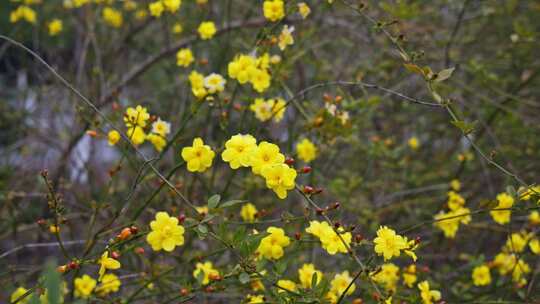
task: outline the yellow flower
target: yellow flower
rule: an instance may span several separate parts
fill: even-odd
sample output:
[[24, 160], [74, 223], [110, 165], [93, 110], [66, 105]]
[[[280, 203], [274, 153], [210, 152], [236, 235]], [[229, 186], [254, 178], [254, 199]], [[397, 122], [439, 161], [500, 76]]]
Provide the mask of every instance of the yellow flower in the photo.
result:
[[453, 191], [449, 191], [448, 194], [448, 199], [447, 204], [450, 210], [455, 210], [460, 208], [465, 205], [465, 201], [463, 197], [457, 193]]
[[201, 276], [201, 272], [202, 274], [202, 283], [203, 285], [207, 285], [210, 281], [210, 277], [219, 275], [219, 271], [213, 268], [213, 266], [212, 262], [208, 261], [203, 263], [198, 263], [196, 264], [196, 268], [193, 272], [193, 274], [194, 278], [198, 279], [198, 277]]
[[385, 226], [381, 226], [377, 232], [377, 236], [374, 240], [375, 245], [374, 250], [379, 255], [383, 255], [385, 261], [391, 259], [393, 256], [398, 257], [400, 256], [402, 250], [407, 249], [408, 245], [404, 238], [401, 236], [396, 234], [395, 231]]
[[222, 92], [226, 83], [226, 81], [221, 75], [214, 73], [212, 73], [204, 78], [203, 83], [208, 93], [212, 94], [218, 92]]
[[262, 171], [265, 167], [277, 164], [283, 164], [285, 160], [284, 155], [280, 153], [280, 149], [277, 145], [263, 141], [257, 147], [251, 154], [250, 164], [252, 168], [252, 173], [260, 175]]
[[170, 252], [174, 250], [176, 246], [180, 246], [184, 244], [184, 234], [185, 230], [184, 227], [178, 224], [178, 218], [169, 216], [167, 212], [158, 212], [156, 215], [155, 220], [150, 223], [151, 232], [147, 236], [146, 240], [151, 246], [154, 251], [164, 250]]
[[55, 18], [49, 22], [47, 26], [48, 28], [49, 35], [54, 36], [58, 35], [63, 29], [63, 24], [62, 20]]
[[512, 271], [516, 264], [517, 259], [516, 258], [514, 254], [509, 254], [502, 252], [495, 256], [495, 260], [494, 258], [493, 263], [498, 269], [501, 275], [505, 275]]
[[74, 282], [74, 289], [75, 289], [74, 293], [75, 297], [85, 299], [89, 298], [93, 291], [96, 286], [96, 280], [95, 280], [86, 274], [81, 277], [75, 279]]
[[527, 245], [529, 237], [528, 237], [526, 233], [512, 233], [510, 237], [508, 238], [504, 248], [505, 251], [514, 253], [515, 252], [519, 253], [524, 251]]
[[540, 253], [540, 241], [538, 239], [534, 238], [529, 243], [530, 250], [535, 254], [539, 255]]
[[109, 7], [105, 7], [102, 14], [104, 19], [105, 23], [115, 28], [118, 28], [122, 26], [123, 22], [123, 17], [121, 12], [113, 8]]
[[298, 270], [299, 280], [302, 287], [307, 289], [312, 287], [312, 282], [314, 273], [315, 274], [317, 275], [316, 283], [319, 284], [323, 276], [323, 274], [321, 271], [317, 270], [313, 264], [303, 264], [303, 266]]
[[278, 46], [282, 51], [289, 45], [293, 45], [294, 43], [294, 39], [292, 35], [293, 31], [294, 31], [294, 27], [289, 27], [288, 25], [284, 25], [282, 30], [278, 38]]
[[311, 10], [309, 6], [304, 2], [302, 2], [297, 4], [299, 12], [303, 19], [306, 19], [311, 12]]
[[386, 263], [382, 265], [380, 270], [375, 272], [370, 275], [376, 283], [382, 284], [386, 291], [395, 292], [397, 288], [397, 284], [399, 280], [399, 267], [392, 263]]
[[459, 228], [459, 223], [467, 224], [471, 221], [470, 210], [467, 208], [462, 207], [455, 210], [446, 213], [442, 211], [433, 217], [437, 221], [433, 224], [438, 228], [441, 229], [447, 238], [454, 238]]
[[518, 283], [518, 285], [523, 286], [527, 283], [527, 278], [523, 277], [531, 271], [530, 267], [524, 260], [520, 259], [516, 262], [518, 263], [514, 265], [512, 273], [512, 280], [516, 283]]
[[266, 101], [258, 97], [250, 107], [250, 110], [255, 113], [256, 118], [263, 122], [273, 118], [276, 123], [282, 120], [286, 109], [286, 104], [284, 100], [280, 98], [276, 99], [270, 99]]
[[120, 139], [121, 138], [120, 133], [115, 130], [112, 130], [108, 132], [108, 143], [110, 146], [114, 146]]
[[317, 148], [309, 139], [305, 138], [297, 144], [296, 148], [296, 152], [297, 152], [299, 158], [305, 162], [308, 163], [314, 160], [317, 156]]
[[249, 73], [250, 81], [252, 85], [254, 90], [260, 93], [262, 93], [266, 91], [269, 87], [271, 82], [271, 77], [267, 70], [252, 67], [249, 69]]
[[277, 288], [278, 293], [286, 292], [288, 291], [292, 291], [292, 292], [296, 291], [296, 283], [290, 280], [285, 280], [281, 279], [283, 280], [278, 280], [277, 283], [276, 283], [279, 288]]
[[288, 165], [284, 164], [273, 164], [275, 165], [265, 166], [261, 171], [261, 175], [265, 178], [267, 187], [273, 190], [280, 199], [285, 199], [287, 196], [287, 190], [292, 190], [295, 186], [295, 181], [297, 174], [296, 170], [292, 169]]
[[537, 211], [532, 211], [529, 216], [529, 223], [533, 225], [540, 225], [540, 213]]
[[288, 246], [290, 243], [290, 239], [285, 234], [283, 229], [275, 227], [269, 227], [266, 231], [270, 234], [263, 238], [258, 246], [257, 253], [267, 259], [280, 259], [284, 254], [283, 248]]
[[201, 74], [196, 71], [192, 71], [188, 77], [192, 88], [192, 92], [194, 96], [200, 99], [204, 98], [208, 93], [205, 88], [204, 85], [204, 75]]
[[178, 51], [176, 55], [177, 60], [177, 64], [178, 66], [187, 67], [194, 61], [194, 59], [192, 51], [188, 48], [183, 48]]
[[165, 9], [172, 13], [174, 13], [178, 11], [179, 10], [182, 3], [181, 0], [162, 0]]
[[472, 274], [473, 284], [476, 286], [485, 286], [490, 284], [491, 282], [490, 268], [486, 265], [482, 265], [474, 268]]
[[96, 287], [96, 292], [101, 296], [108, 295], [106, 294], [117, 292], [121, 286], [121, 282], [117, 276], [113, 274], [105, 274], [101, 280], [101, 284]]
[[[502, 225], [510, 222], [511, 210], [491, 210], [490, 214], [495, 222]], [[494, 209], [504, 209], [511, 208], [514, 203], [513, 197], [506, 193], [498, 194], [496, 198], [499, 204]]]
[[149, 142], [150, 141], [156, 150], [156, 151], [161, 152], [166, 145], [167, 143], [166, 139], [162, 136], [157, 134], [152, 133], [152, 134], [147, 135], [146, 138]]
[[250, 295], [248, 294], [246, 298], [249, 302], [247, 302], [248, 304], [265, 303], [265, 299], [263, 295]]
[[139, 145], [145, 142], [147, 136], [142, 127], [136, 126], [135, 127], [129, 128], [126, 133], [128, 137], [132, 142], [135, 145]]
[[209, 210], [207, 206], [199, 206], [195, 208], [200, 215], [205, 216], [207, 213], [208, 215]]
[[183, 26], [179, 23], [175, 23], [172, 28], [172, 32], [175, 34], [179, 34], [183, 32]]
[[55, 234], [59, 232], [60, 230], [60, 228], [56, 225], [50, 225], [49, 230], [51, 233]]
[[236, 79], [239, 83], [243, 84], [249, 81], [251, 77], [250, 69], [255, 67], [256, 63], [254, 57], [247, 55], [238, 55], [233, 61], [228, 64], [228, 74], [232, 79]]
[[148, 119], [150, 118], [150, 114], [148, 113], [146, 108], [139, 105], [134, 108], [130, 107], [127, 108], [125, 113], [124, 116], [124, 121], [126, 125], [127, 128], [130, 128], [134, 126], [145, 127]]
[[254, 222], [258, 211], [254, 205], [250, 203], [245, 203], [241, 209], [240, 214], [242, 219], [246, 222]]
[[285, 17], [284, 2], [281, 0], [266, 0], [263, 4], [263, 13], [265, 18], [270, 21], [275, 22], [280, 20]]
[[[351, 278], [348, 271], [345, 271], [340, 274], [336, 274], [330, 284], [331, 285], [330, 289], [330, 293], [333, 294], [339, 298], [341, 295], [347, 288], [351, 283], [352, 281], [352, 276]], [[349, 288], [346, 293], [346, 295], [351, 295], [355, 290], [355, 284], [353, 283]]]
[[165, 8], [162, 2], [161, 1], [157, 1], [149, 4], [149, 10], [151, 15], [157, 18], [159, 18], [162, 14], [163, 13]]
[[243, 167], [250, 167], [252, 154], [257, 147], [256, 140], [253, 136], [249, 135], [238, 134], [231, 137], [225, 144], [225, 149], [222, 154], [222, 159], [229, 164], [232, 169], [237, 169], [242, 166]]
[[321, 222], [317, 221], [313, 220], [315, 221], [310, 221], [310, 226], [304, 230], [308, 233], [312, 234], [318, 238], [320, 238], [325, 234], [326, 234], [328, 230], [333, 230], [327, 222]]
[[413, 136], [408, 141], [408, 146], [413, 150], [417, 150], [419, 148], [420, 144], [418, 138]]
[[321, 235], [320, 239], [322, 246], [329, 254], [333, 255], [339, 252], [342, 253], [348, 253], [347, 247], [350, 247], [352, 236], [350, 232], [343, 233], [343, 228], [339, 227], [339, 236], [333, 229], [327, 230]]
[[19, 21], [20, 20], [24, 20], [28, 22], [33, 24], [36, 23], [36, 15], [35, 11], [31, 8], [27, 6], [23, 5], [19, 6], [15, 10], [10, 13], [10, 21], [11, 23], [15, 23]]
[[423, 304], [432, 304], [434, 300], [435, 301], [439, 301], [441, 299], [441, 295], [439, 291], [435, 290], [430, 290], [429, 282], [427, 281], [422, 281], [417, 285], [419, 289]]
[[187, 162], [188, 171], [193, 172], [203, 172], [210, 167], [211, 167], [215, 154], [209, 146], [204, 144], [203, 140], [198, 137], [193, 140], [193, 145], [190, 147], [183, 147], [181, 154], [182, 158]]
[[214, 22], [210, 21], [207, 21], [203, 22], [199, 25], [198, 30], [199, 35], [202, 40], [206, 40], [210, 39], [214, 36], [217, 31]]
[[101, 281], [104, 275], [106, 270], [108, 269], [112, 270], [119, 269], [121, 266], [120, 262], [115, 259], [109, 257], [108, 255], [109, 255], [108, 251], [105, 251], [101, 256], [99, 260], [98, 259], [98, 263], [100, 266], [99, 272], [99, 276], [98, 280]]
[[[23, 287], [19, 287], [11, 294], [10, 299], [11, 302], [14, 302], [28, 292], [29, 291], [25, 288]], [[24, 304], [28, 304], [30, 300], [31, 296], [28, 296], [22, 300], [21, 299], [18, 303]]]
[[451, 189], [455, 191], [459, 191], [461, 188], [461, 184], [459, 180], [457, 179], [453, 179], [450, 183], [450, 185]]
[[406, 286], [410, 288], [412, 288], [414, 283], [417, 281], [416, 270], [416, 266], [415, 264], [411, 264], [406, 268], [405, 269], [403, 273], [403, 280]]
[[152, 127], [152, 133], [158, 134], [159, 135], [165, 137], [170, 133], [170, 123], [169, 123], [160, 119], [159, 117], [157, 121], [153, 122]]

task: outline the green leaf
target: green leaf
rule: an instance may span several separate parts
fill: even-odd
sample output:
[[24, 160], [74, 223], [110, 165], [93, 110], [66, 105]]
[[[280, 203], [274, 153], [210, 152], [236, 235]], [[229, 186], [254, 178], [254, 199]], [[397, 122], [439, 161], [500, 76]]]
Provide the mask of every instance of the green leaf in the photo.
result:
[[240, 283], [244, 284], [248, 284], [246, 283], [250, 282], [250, 278], [249, 274], [248, 274], [244, 272], [243, 272], [239, 275], [239, 279]]
[[452, 124], [457, 127], [462, 131], [462, 133], [466, 135], [471, 133], [474, 129], [476, 125], [477, 122], [475, 121], [470, 123], [460, 120], [456, 121], [451, 121]]
[[44, 274], [45, 280], [44, 284], [47, 291], [47, 298], [49, 304], [60, 304], [61, 288], [61, 281], [60, 274], [56, 270], [56, 263], [52, 262], [48, 262]]
[[311, 289], [315, 289], [317, 285], [318, 281], [317, 283], [318, 277], [317, 272], [314, 272], [311, 279]]
[[451, 77], [451, 76], [455, 69], [454, 67], [446, 69], [440, 71], [435, 79], [436, 82], [441, 82]]
[[216, 195], [211, 196], [208, 201], [208, 207], [212, 209], [216, 209], [219, 204], [221, 198], [219, 194], [214, 194]]
[[226, 202], [225, 202], [220, 205], [220, 208], [225, 208], [232, 207], [232, 206], [246, 202], [245, 200], [231, 200]]

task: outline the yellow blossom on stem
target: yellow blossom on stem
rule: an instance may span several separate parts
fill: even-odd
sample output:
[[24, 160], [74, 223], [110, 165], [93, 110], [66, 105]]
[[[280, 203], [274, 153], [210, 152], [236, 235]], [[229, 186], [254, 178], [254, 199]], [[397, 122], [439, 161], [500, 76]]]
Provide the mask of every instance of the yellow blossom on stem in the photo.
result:
[[128, 137], [132, 142], [136, 146], [141, 144], [145, 141], [147, 136], [142, 127], [138, 126], [134, 126], [136, 127], [132, 127], [127, 130], [126, 134]]
[[396, 257], [400, 256], [402, 250], [406, 249], [408, 246], [405, 240], [402, 236], [396, 234], [395, 231], [385, 226], [381, 226], [377, 232], [377, 236], [373, 241], [375, 245], [374, 249], [377, 254], [383, 256], [385, 261], [390, 259], [395, 256]]
[[410, 138], [407, 143], [409, 147], [413, 150], [417, 150], [419, 148], [420, 144], [418, 138], [413, 136], [413, 137]]
[[284, 1], [282, 0], [266, 0], [263, 4], [263, 13], [265, 18], [270, 21], [275, 22], [280, 20], [285, 17]]
[[255, 221], [256, 215], [258, 211], [254, 205], [250, 203], [247, 203], [242, 206], [240, 213], [241, 218], [246, 222], [250, 222], [251, 223]]
[[[12, 303], [14, 302], [18, 299], [20, 298], [28, 292], [28, 289], [27, 289], [23, 287], [19, 287], [11, 294], [10, 299], [10, 300]], [[28, 304], [30, 300], [31, 297], [29, 296], [24, 299], [20, 300], [18, 303], [24, 304]]]
[[161, 16], [165, 9], [165, 8], [162, 2], [160, 1], [156, 1], [149, 4], [149, 9], [151, 16], [158, 18]]
[[207, 21], [203, 22], [199, 25], [198, 30], [199, 35], [202, 40], [208, 40], [212, 38], [215, 34], [217, 31], [214, 22], [210, 21]]
[[430, 286], [428, 281], [422, 281], [417, 285], [420, 292], [421, 297], [423, 304], [431, 304], [435, 301], [439, 301], [441, 299], [441, 295], [439, 291], [430, 289]]
[[308, 163], [314, 160], [317, 157], [318, 149], [309, 139], [305, 138], [299, 142], [296, 147], [296, 151], [297, 153], [299, 158], [305, 162]]
[[281, 154], [278, 146], [274, 144], [264, 141], [263, 140], [251, 154], [250, 164], [252, 168], [252, 173], [260, 175], [262, 171], [265, 167], [277, 164], [283, 164], [285, 160], [285, 155]]
[[179, 10], [182, 3], [182, 1], [180, 0], [161, 0], [165, 9], [171, 13], [174, 13], [178, 11]]
[[269, 99], [265, 101], [261, 98], [257, 98], [254, 102], [250, 107], [250, 110], [254, 112], [257, 119], [263, 122], [273, 118], [275, 122], [281, 121], [284, 115], [286, 107], [286, 104], [284, 100], [280, 98], [276, 99]]
[[52, 20], [47, 24], [47, 26], [49, 35], [51, 36], [55, 36], [59, 34], [63, 29], [63, 25], [62, 20], [56, 18]]
[[251, 67], [249, 70], [249, 75], [250, 81], [253, 87], [253, 89], [259, 93], [263, 93], [264, 92], [270, 87], [271, 81], [271, 76], [268, 72], [267, 70], [258, 68]]
[[232, 79], [236, 79], [241, 85], [249, 81], [251, 77], [250, 68], [256, 68], [256, 61], [254, 57], [247, 55], [237, 55], [233, 61], [228, 64], [228, 74]]
[[157, 212], [155, 219], [150, 224], [151, 232], [147, 236], [146, 240], [151, 246], [154, 251], [164, 250], [168, 252], [172, 252], [176, 246], [180, 246], [184, 244], [184, 236], [185, 228], [178, 223], [178, 218], [169, 216], [167, 212]]
[[[503, 225], [510, 222], [511, 210], [491, 210], [490, 214], [495, 222], [499, 224]], [[497, 195], [496, 200], [497, 198], [498, 205], [494, 209], [507, 209], [512, 207], [514, 203], [514, 198], [506, 193], [502, 193]]]
[[350, 295], [354, 293], [356, 287], [355, 283], [351, 283], [353, 279], [350, 275], [348, 271], [343, 272], [335, 275], [333, 279], [330, 283], [330, 290], [329, 292], [331, 300], [333, 298], [338, 299], [347, 289], [346, 295]]
[[208, 93], [204, 86], [204, 82], [205, 76], [200, 73], [196, 71], [192, 71], [189, 76], [188, 78], [190, 82], [194, 96], [200, 99], [204, 98]]
[[237, 169], [240, 167], [249, 167], [251, 163], [252, 153], [257, 148], [256, 139], [252, 136], [248, 134], [244, 135], [242, 134], [238, 134], [231, 137], [225, 144], [225, 149], [222, 153], [222, 159], [229, 164], [232, 169]]
[[417, 280], [416, 269], [416, 265], [414, 264], [412, 264], [410, 265], [404, 269], [403, 274], [403, 279], [404, 283], [407, 287], [412, 288]]
[[121, 282], [119, 278], [115, 275], [111, 273], [107, 274], [105, 274], [101, 280], [100, 284], [96, 287], [96, 293], [102, 296], [112, 293], [117, 292], [121, 286]]
[[284, 25], [282, 30], [278, 38], [278, 46], [283, 52], [287, 46], [295, 44], [294, 43], [294, 39], [292, 35], [294, 31], [294, 27], [289, 27], [288, 25]]
[[295, 180], [297, 175], [297, 171], [285, 164], [273, 164], [275, 165], [265, 166], [261, 171], [261, 175], [265, 178], [267, 187], [273, 190], [280, 199], [285, 199], [287, 196], [287, 191], [293, 189], [295, 186]]
[[101, 256], [99, 260], [98, 259], [98, 263], [100, 266], [99, 272], [99, 276], [98, 280], [101, 281], [104, 275], [106, 270], [112, 270], [119, 269], [121, 266], [120, 262], [113, 258], [109, 257], [109, 252], [105, 251]]
[[317, 276], [316, 283], [319, 284], [323, 276], [323, 274], [321, 271], [317, 270], [313, 264], [303, 264], [303, 265], [298, 271], [299, 280], [302, 287], [303, 288], [311, 288], [312, 284], [313, 276], [315, 273]]
[[278, 280], [276, 284], [278, 286], [277, 290], [279, 294], [280, 293], [290, 291], [294, 292], [297, 288], [296, 287], [296, 283], [290, 280], [286, 280], [282, 279], [283, 280]]
[[207, 170], [212, 164], [215, 153], [210, 146], [204, 144], [203, 140], [198, 137], [193, 140], [193, 145], [190, 147], [183, 147], [181, 154], [182, 158], [187, 162], [188, 171], [193, 172], [203, 172]]
[[208, 93], [212, 94], [218, 92], [222, 92], [226, 83], [226, 80], [221, 75], [214, 73], [212, 73], [204, 78], [203, 83]]
[[209, 283], [212, 276], [217, 276], [219, 275], [219, 271], [215, 269], [214, 268], [212, 262], [208, 261], [203, 263], [198, 263], [196, 264], [196, 268], [193, 272], [193, 277], [197, 279], [201, 276], [202, 276], [202, 283], [203, 285], [207, 285]]
[[380, 270], [374, 271], [371, 275], [374, 281], [382, 285], [386, 291], [391, 292], [395, 292], [397, 288], [397, 284], [399, 280], [399, 267], [392, 263], [386, 263], [382, 265]]
[[108, 143], [110, 146], [114, 146], [119, 141], [121, 137], [119, 132], [115, 130], [110, 130], [112, 131], [109, 131], [107, 136], [108, 138]]
[[148, 113], [146, 108], [139, 105], [134, 108], [132, 107], [128, 107], [124, 115], [124, 121], [127, 128], [130, 128], [134, 126], [145, 127], [149, 118], [150, 118], [150, 114]]
[[106, 24], [112, 27], [117, 28], [121, 27], [123, 23], [123, 17], [121, 11], [119, 11], [113, 8], [109, 7], [104, 7], [102, 15], [104, 20]]
[[485, 286], [490, 284], [491, 282], [490, 268], [486, 265], [482, 265], [474, 268], [472, 274], [473, 284], [476, 286]]
[[192, 51], [188, 48], [183, 48], [178, 51], [176, 55], [177, 63], [178, 66], [187, 67], [194, 61], [194, 59]]
[[267, 259], [272, 259], [276, 260], [281, 258], [284, 254], [284, 247], [287, 247], [290, 243], [290, 239], [285, 234], [283, 229], [275, 227], [269, 227], [266, 231], [270, 234], [263, 238], [258, 246], [257, 253], [263, 257]]
[[299, 12], [303, 19], [306, 19], [311, 12], [311, 10], [309, 6], [304, 2], [302, 2], [297, 4]]
[[97, 282], [92, 278], [88, 275], [87, 276], [86, 274], [81, 277], [76, 278], [74, 281], [74, 289], [75, 289], [74, 293], [75, 297], [86, 299], [90, 297], [96, 286]]

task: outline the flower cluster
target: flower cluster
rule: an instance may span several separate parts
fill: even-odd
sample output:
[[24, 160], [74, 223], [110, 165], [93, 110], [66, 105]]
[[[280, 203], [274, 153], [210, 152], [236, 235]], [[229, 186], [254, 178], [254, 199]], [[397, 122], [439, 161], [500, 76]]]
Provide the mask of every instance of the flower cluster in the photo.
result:
[[375, 245], [374, 250], [378, 255], [382, 255], [385, 261], [389, 260], [393, 257], [399, 257], [402, 251], [406, 254], [410, 256], [414, 260], [416, 260], [416, 256], [414, 252], [417, 246], [416, 241], [414, 240], [408, 241], [407, 238], [397, 234], [394, 230], [385, 226], [381, 226], [377, 231], [377, 237], [372, 241]]
[[260, 57], [254, 57], [256, 56], [242, 54], [236, 55], [234, 59], [228, 65], [228, 74], [230, 78], [235, 79], [241, 84], [250, 83], [255, 91], [262, 93], [266, 91], [270, 87], [271, 77], [269, 69], [270, 65], [270, 57], [267, 52]]
[[270, 227], [266, 230], [269, 235], [263, 238], [260, 243], [257, 249], [257, 253], [263, 257], [267, 259], [271, 259], [276, 260], [281, 258], [284, 254], [284, 248], [290, 245], [290, 239], [285, 234], [284, 230], [280, 228], [274, 227]]
[[460, 224], [467, 224], [471, 221], [470, 210], [464, 206], [465, 204], [465, 200], [462, 196], [457, 193], [453, 191], [449, 191], [447, 205], [450, 210], [446, 212], [441, 211], [436, 215], [434, 217], [435, 221], [434, 225], [438, 228], [443, 231], [445, 237], [450, 238], [455, 238], [457, 232]]
[[341, 227], [335, 230], [326, 222], [311, 221], [309, 226], [305, 231], [317, 237], [320, 241], [322, 246], [329, 254], [334, 255], [337, 253], [347, 253], [351, 243], [352, 236], [350, 232], [345, 232], [343, 228]]

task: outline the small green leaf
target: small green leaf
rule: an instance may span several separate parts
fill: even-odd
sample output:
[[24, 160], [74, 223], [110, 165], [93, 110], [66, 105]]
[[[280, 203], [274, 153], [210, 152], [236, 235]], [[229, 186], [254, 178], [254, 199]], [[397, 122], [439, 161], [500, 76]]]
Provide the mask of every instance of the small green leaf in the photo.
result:
[[452, 73], [453, 73], [455, 69], [454, 67], [452, 68], [444, 69], [438, 73], [436, 78], [435, 79], [436, 82], [441, 82], [451, 77]]
[[220, 208], [228, 208], [233, 206], [239, 204], [246, 202], [245, 200], [231, 200], [226, 202], [225, 202], [220, 205]]
[[61, 286], [61, 281], [60, 274], [56, 271], [56, 267], [54, 262], [48, 262], [44, 274], [45, 280], [44, 284], [47, 291], [47, 298], [49, 304], [60, 304]]
[[219, 194], [214, 194], [216, 195], [211, 196], [208, 201], [208, 207], [212, 209], [216, 209], [219, 204], [221, 198]]
[[311, 279], [311, 289], [315, 289], [318, 283], [317, 280], [318, 282], [318, 277], [317, 272], [314, 272]]

